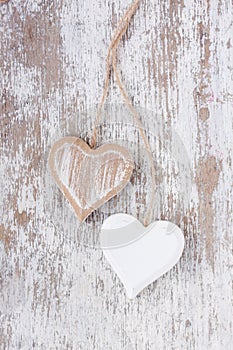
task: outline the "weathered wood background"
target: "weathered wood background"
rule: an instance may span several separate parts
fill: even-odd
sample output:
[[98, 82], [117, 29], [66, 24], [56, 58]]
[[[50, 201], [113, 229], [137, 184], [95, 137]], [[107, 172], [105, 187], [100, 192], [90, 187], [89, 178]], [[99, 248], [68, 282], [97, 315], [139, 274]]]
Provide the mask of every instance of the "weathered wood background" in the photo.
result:
[[[176, 267], [145, 290], [133, 301], [128, 300], [122, 285], [103, 257], [100, 250], [85, 247], [72, 240], [65, 240], [66, 231], [58, 230], [52, 225], [44, 204], [43, 177], [43, 163], [48, 151], [48, 141], [55, 128], [61, 126], [66, 117], [76, 116], [83, 106], [88, 108], [99, 102], [102, 90], [107, 47], [117, 22], [130, 4], [130, 0], [98, 1], [94, 0], [34, 1], [11, 0], [0, 6], [0, 86], [1, 90], [0, 111], [1, 138], [0, 149], [0, 255], [0, 349], [90, 349], [211, 350], [233, 350], [232, 297], [232, 283], [233, 263], [232, 250], [233, 174], [232, 170], [233, 128], [233, 38], [233, 14], [231, 0], [195, 1], [169, 0], [143, 0], [119, 49], [118, 62], [126, 88], [135, 103], [161, 117], [165, 125], [176, 129], [186, 148], [191, 162], [193, 186], [189, 208], [180, 215], [179, 225], [184, 230], [186, 242], [184, 254]], [[112, 80], [108, 102], [116, 102], [122, 99]], [[167, 213], [172, 213], [174, 203], [170, 197]], [[149, 122], [151, 133], [155, 127], [153, 119]], [[169, 218], [165, 211], [161, 207], [161, 217]]]

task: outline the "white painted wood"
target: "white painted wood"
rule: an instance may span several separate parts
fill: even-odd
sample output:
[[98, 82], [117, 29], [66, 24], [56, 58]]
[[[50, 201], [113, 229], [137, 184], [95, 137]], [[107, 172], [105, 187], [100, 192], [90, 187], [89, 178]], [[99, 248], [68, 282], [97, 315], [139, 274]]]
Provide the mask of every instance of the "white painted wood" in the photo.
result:
[[182, 254], [184, 247], [184, 237], [182, 232], [178, 226], [168, 221], [163, 220], [158, 220], [145, 227], [136, 219], [130, 215], [122, 213], [118, 213], [108, 217], [103, 223], [101, 230], [101, 245], [104, 255], [109, 263], [120, 279], [126, 289], [126, 293], [129, 299], [133, 299], [145, 288], [171, 269], [179, 260]]
[[[232, 1], [172, 1], [146, 0], [142, 2], [118, 51], [119, 66], [125, 86], [135, 105], [153, 111], [154, 119], [142, 114], [142, 121], [151, 134], [155, 136], [157, 123], [160, 119], [163, 126], [162, 139], [167, 141], [167, 150], [171, 143], [170, 128], [175, 129], [185, 145], [191, 164], [193, 185], [189, 209], [179, 204], [179, 191], [171, 191], [177, 179], [175, 168], [171, 168], [172, 176], [168, 175], [169, 167], [160, 167], [163, 161], [160, 157], [156, 158], [159, 185], [166, 178], [168, 195], [161, 201], [158, 195], [158, 218], [172, 221], [180, 226], [185, 235], [184, 255], [174, 269], [149, 287], [133, 302], [128, 300], [121, 283], [105, 262], [100, 250], [81, 246], [71, 236], [71, 232], [56, 229], [50, 219], [44, 194], [44, 165], [54, 130], [64, 125], [64, 120], [70, 117], [79, 118], [79, 112], [98, 103], [102, 92], [107, 47], [117, 22], [130, 4], [130, 0], [98, 1], [91, 0], [29, 1], [10, 0], [5, 4], [0, 4], [0, 86], [1, 92], [0, 115], [0, 174], [1, 178], [0, 195], [0, 343], [2, 349], [122, 349], [126, 348], [158, 350], [185, 349], [231, 350], [233, 341], [232, 318], [232, 215], [233, 175], [232, 170], [233, 126], [232, 85]], [[107, 102], [117, 103], [122, 100], [113, 80]], [[123, 198], [106, 207], [112, 213], [116, 202], [118, 212], [125, 204]]]

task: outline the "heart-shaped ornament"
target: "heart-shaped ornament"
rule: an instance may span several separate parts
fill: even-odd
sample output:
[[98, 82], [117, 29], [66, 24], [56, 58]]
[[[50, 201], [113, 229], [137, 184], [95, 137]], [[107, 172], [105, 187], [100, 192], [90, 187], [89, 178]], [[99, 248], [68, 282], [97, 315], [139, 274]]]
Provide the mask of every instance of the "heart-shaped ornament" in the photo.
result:
[[129, 181], [133, 170], [133, 161], [129, 153], [124, 147], [114, 144], [105, 144], [96, 149], [92, 149], [81, 139], [74, 137], [66, 137], [59, 140], [52, 146], [49, 157], [49, 165], [52, 176], [63, 193], [72, 206], [78, 218], [82, 222], [96, 209], [102, 205], [122, 190]]
[[156, 221], [145, 228], [137, 219], [130, 215], [120, 213], [111, 216], [106, 219], [102, 226], [100, 239], [103, 253], [124, 285], [127, 294], [130, 299], [135, 298], [140, 291], [171, 269], [179, 260], [182, 254], [184, 247], [184, 237], [182, 231], [174, 224], [168, 221]]

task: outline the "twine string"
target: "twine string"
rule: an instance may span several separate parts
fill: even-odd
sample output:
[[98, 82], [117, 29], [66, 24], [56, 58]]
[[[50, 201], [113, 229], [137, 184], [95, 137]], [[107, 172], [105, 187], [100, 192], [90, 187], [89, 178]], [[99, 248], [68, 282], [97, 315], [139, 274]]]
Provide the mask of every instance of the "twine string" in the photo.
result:
[[129, 8], [124, 15], [120, 20], [116, 29], [114, 32], [113, 37], [108, 48], [106, 62], [106, 70], [103, 90], [100, 102], [98, 107], [97, 114], [94, 124], [93, 133], [92, 135], [90, 144], [91, 148], [95, 148], [97, 141], [97, 127], [99, 123], [103, 106], [106, 99], [109, 85], [109, 83], [111, 68], [112, 57], [111, 56], [114, 46], [118, 45], [118, 44], [120, 40], [127, 30], [131, 17], [133, 16], [137, 9], [141, 0], [136, 0]]
[[109, 78], [112, 67], [116, 83], [126, 104], [128, 108], [132, 114], [135, 121], [139, 129], [140, 134], [146, 148], [151, 166], [151, 173], [152, 183], [150, 195], [150, 199], [147, 205], [148, 205], [145, 216], [143, 220], [144, 225], [146, 226], [150, 223], [151, 215], [155, 197], [155, 189], [156, 185], [155, 180], [155, 169], [152, 150], [147, 137], [144, 131], [142, 123], [139, 115], [137, 111], [134, 107], [131, 101], [121, 80], [120, 74], [117, 67], [117, 49], [120, 42], [122, 38], [125, 34], [128, 28], [130, 21], [132, 17], [135, 13], [141, 1], [142, 0], [135, 0], [126, 12], [119, 22], [112, 39], [108, 49], [106, 63], [106, 72], [104, 86], [102, 95], [95, 120], [93, 132], [91, 140], [91, 147], [95, 147], [97, 140], [97, 126], [99, 123], [103, 106], [107, 95], [109, 83]]

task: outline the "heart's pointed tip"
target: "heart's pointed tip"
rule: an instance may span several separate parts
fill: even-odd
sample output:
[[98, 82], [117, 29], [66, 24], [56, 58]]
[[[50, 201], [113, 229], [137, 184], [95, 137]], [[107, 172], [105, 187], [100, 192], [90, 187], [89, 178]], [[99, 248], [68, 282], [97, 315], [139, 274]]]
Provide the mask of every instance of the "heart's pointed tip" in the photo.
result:
[[126, 287], [126, 294], [129, 300], [130, 299], [132, 301], [134, 300], [139, 293], [140, 292], [135, 292], [137, 291], [133, 288], [127, 289]]
[[86, 218], [87, 217], [83, 218], [78, 217], [78, 220], [81, 225], [86, 219]]

